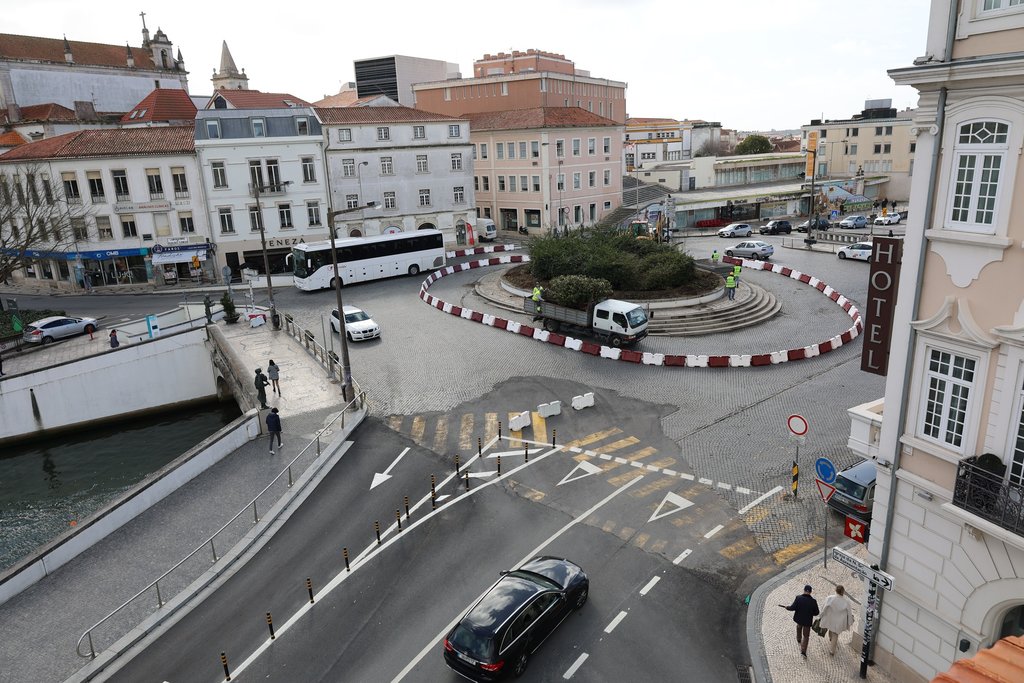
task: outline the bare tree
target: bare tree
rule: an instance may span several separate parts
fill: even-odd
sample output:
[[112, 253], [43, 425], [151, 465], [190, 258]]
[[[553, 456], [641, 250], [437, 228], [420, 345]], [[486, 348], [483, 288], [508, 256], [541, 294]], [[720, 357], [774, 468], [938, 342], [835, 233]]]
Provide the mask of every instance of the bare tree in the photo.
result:
[[12, 273], [25, 267], [37, 259], [29, 253], [36, 251], [66, 253], [74, 249], [78, 239], [87, 239], [85, 219], [90, 213], [82, 204], [77, 183], [68, 188], [56, 187], [43, 166], [36, 164], [11, 164], [0, 165], [0, 281], [6, 282]]
[[700, 157], [715, 156], [718, 154], [718, 144], [714, 141], [709, 139], [704, 142], [693, 155], [696, 158]]

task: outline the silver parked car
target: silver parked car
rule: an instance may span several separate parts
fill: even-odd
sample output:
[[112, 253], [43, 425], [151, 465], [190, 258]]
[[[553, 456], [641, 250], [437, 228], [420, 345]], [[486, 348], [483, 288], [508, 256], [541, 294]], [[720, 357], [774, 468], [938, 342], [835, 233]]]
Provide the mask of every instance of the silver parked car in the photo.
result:
[[92, 333], [98, 328], [98, 321], [93, 318], [78, 318], [53, 316], [32, 322], [23, 330], [23, 341], [27, 343], [34, 343], [47, 344], [59, 339], [85, 333]]
[[[345, 305], [343, 309], [345, 316], [345, 330], [347, 338], [351, 341], [358, 341], [379, 338], [381, 333], [378, 325], [366, 312], [356, 307]], [[335, 333], [339, 332], [339, 322], [337, 309], [332, 310], [331, 325]]]
[[862, 215], [850, 215], [842, 219], [839, 224], [839, 227], [848, 229], [853, 228], [861, 228], [866, 227], [867, 223], [866, 217]]
[[718, 230], [717, 233], [719, 237], [750, 237], [752, 234], [752, 228], [749, 224], [741, 223], [732, 223]]
[[763, 260], [769, 259], [774, 253], [774, 246], [761, 241], [745, 241], [725, 251], [726, 256], [745, 258], [749, 258]]

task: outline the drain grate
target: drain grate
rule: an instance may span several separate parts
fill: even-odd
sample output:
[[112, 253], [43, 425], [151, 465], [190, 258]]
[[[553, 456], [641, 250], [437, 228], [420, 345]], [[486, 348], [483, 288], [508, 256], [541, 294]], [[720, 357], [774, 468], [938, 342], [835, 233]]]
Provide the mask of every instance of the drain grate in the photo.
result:
[[738, 683], [753, 683], [753, 678], [750, 665], [737, 665], [737, 677]]

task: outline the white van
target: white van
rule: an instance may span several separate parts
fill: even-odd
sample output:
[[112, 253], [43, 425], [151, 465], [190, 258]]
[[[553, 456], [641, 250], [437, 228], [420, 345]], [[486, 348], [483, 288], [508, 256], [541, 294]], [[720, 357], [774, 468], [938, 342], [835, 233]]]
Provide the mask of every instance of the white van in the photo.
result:
[[492, 241], [496, 239], [497, 231], [494, 221], [488, 218], [477, 218], [477, 223], [472, 225], [477, 240], [482, 241]]

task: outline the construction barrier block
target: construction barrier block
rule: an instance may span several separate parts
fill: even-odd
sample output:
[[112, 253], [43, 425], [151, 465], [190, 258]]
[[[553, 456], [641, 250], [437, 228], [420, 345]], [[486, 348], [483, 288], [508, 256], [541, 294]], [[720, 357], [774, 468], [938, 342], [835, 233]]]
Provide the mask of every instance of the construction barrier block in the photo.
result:
[[643, 363], [647, 365], [664, 365], [665, 355], [660, 353], [649, 353], [645, 352], [643, 355]]
[[834, 300], [832, 301], [837, 301], [840, 295], [840, 294], [837, 290], [833, 290], [829, 293], [827, 293], [830, 299]]
[[686, 355], [687, 362], [687, 366], [692, 367], [708, 367], [709, 361], [709, 356], [705, 355]]
[[588, 407], [593, 407], [595, 404], [595, 397], [594, 392], [588, 392], [582, 395], [573, 396], [571, 403], [573, 409], [577, 410], [581, 410]]
[[785, 276], [789, 277], [793, 272], [791, 268], [787, 267], [782, 267], [780, 271], [779, 272], [784, 276]]
[[554, 333], [549, 333], [547, 338], [547, 342], [559, 346], [564, 346], [566, 339], [565, 335], [558, 334]]
[[451, 313], [453, 307], [451, 303], [444, 302], [442, 308], [441, 306], [441, 310], [446, 313]]
[[565, 347], [579, 352], [582, 348], [583, 344], [582, 340], [570, 337], [566, 337], [564, 345]]
[[541, 417], [545, 418], [561, 414], [561, 401], [553, 401], [551, 402], [538, 405], [537, 410]]
[[729, 367], [729, 362], [730, 356], [724, 355], [714, 355], [712, 356], [708, 356], [708, 367]]
[[533, 337], [534, 332], [536, 328], [528, 325], [520, 325], [518, 332], [521, 336]]
[[771, 353], [771, 358], [772, 364], [779, 364], [785, 362], [789, 360], [787, 351], [777, 351]]
[[684, 355], [664, 355], [664, 365], [669, 366], [673, 366], [678, 367], [680, 366], [685, 367], [687, 363], [687, 357]]
[[849, 313], [853, 306], [853, 302], [843, 297], [844, 301], [840, 304], [844, 310]]
[[463, 308], [461, 312], [460, 317], [471, 320], [478, 315], [483, 315], [471, 310], [473, 309]]
[[837, 305], [844, 308], [844, 310], [846, 310], [845, 305], [846, 305], [848, 301], [846, 297], [841, 295], [840, 296], [836, 301]]
[[495, 317], [493, 323], [494, 327], [501, 329], [506, 329], [509, 323], [510, 322], [506, 319]]
[[772, 364], [772, 354], [759, 354], [751, 356], [750, 361], [751, 366], [763, 366]]
[[456, 306], [452, 305], [449, 311], [452, 315], [461, 316], [463, 308], [460, 306]]
[[844, 344], [850, 343], [854, 337], [852, 330], [847, 330], [840, 335], [840, 338]]
[[819, 345], [812, 345], [804, 347], [804, 354], [805, 358], [812, 358], [820, 355]]
[[787, 359], [791, 361], [803, 359], [806, 357], [806, 351], [803, 347], [799, 349], [791, 349], [787, 351]]
[[805, 283], [810, 283], [811, 279], [812, 279], [810, 275], [806, 274], [802, 274], [797, 278], [800, 282]]
[[432, 302], [434, 307], [439, 310], [444, 310], [447, 303], [435, 297], [433, 302]]
[[494, 326], [495, 316], [490, 314], [482, 314], [480, 322], [485, 325], [490, 326]]
[[829, 352], [833, 350], [833, 346], [830, 340], [826, 340], [816, 345], [818, 352], [816, 355], [818, 355]]
[[514, 333], [519, 333], [521, 327], [521, 323], [514, 321], [508, 321], [506, 327], [507, 331]]
[[532, 424], [532, 419], [529, 411], [524, 411], [512, 417], [509, 423], [509, 429], [512, 431], [519, 431]]
[[602, 348], [600, 345], [590, 342], [583, 341], [581, 351], [594, 356], [600, 355], [601, 349]]
[[503, 260], [499, 257], [493, 257], [489, 259], [488, 260], [488, 265], [499, 265], [502, 261]]
[[751, 367], [751, 355], [731, 355], [729, 358], [729, 367]]
[[837, 349], [841, 347], [843, 343], [841, 335], [837, 335], [830, 340], [832, 344], [833, 349]]
[[622, 349], [620, 355], [620, 360], [627, 361], [625, 362], [639, 363], [643, 360], [643, 353], [635, 351], [627, 350]]
[[541, 328], [535, 328], [532, 337], [536, 340], [546, 342], [550, 334], [550, 332]]
[[621, 354], [621, 349], [605, 346], [601, 346], [600, 351], [600, 356], [603, 357], [613, 359], [619, 359]]

